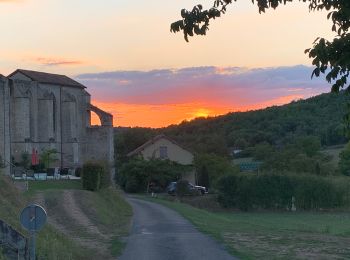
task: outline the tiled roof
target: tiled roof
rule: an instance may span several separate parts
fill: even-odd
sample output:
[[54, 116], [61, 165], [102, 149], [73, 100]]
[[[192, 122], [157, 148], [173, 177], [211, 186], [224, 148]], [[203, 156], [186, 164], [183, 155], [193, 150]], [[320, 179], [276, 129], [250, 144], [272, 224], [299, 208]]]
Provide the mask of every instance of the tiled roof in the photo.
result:
[[54, 74], [42, 72], [26, 70], [21, 69], [17, 69], [15, 72], [11, 73], [8, 77], [10, 77], [15, 74], [19, 72], [28, 77], [34, 81], [41, 83], [48, 84], [52, 84], [57, 85], [74, 87], [79, 88], [86, 88], [85, 86], [74, 80], [64, 75]]
[[131, 152], [126, 155], [129, 157], [139, 154], [142, 151], [147, 147], [150, 145], [154, 144], [157, 141], [163, 138], [166, 139], [171, 142], [175, 144], [183, 149], [188, 151], [188, 150], [184, 148], [177, 143], [173, 140], [163, 134], [159, 135], [158, 135], [153, 138], [137, 148]]

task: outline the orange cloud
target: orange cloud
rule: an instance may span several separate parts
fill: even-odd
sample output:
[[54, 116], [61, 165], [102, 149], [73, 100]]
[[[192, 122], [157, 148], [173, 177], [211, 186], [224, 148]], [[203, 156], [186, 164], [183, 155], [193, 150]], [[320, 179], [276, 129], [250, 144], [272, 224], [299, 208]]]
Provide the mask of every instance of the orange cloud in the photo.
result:
[[54, 58], [38, 57], [33, 60], [43, 65], [50, 66], [57, 66], [74, 65], [80, 65], [84, 63], [84, 62], [76, 60], [70, 60], [58, 58]]

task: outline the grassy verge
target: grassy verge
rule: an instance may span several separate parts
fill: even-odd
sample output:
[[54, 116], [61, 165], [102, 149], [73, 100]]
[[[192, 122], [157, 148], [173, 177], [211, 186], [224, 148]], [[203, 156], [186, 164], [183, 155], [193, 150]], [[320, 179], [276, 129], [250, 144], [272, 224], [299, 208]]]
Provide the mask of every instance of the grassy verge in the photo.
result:
[[115, 189], [110, 188], [104, 189], [96, 193], [88, 192], [79, 192], [76, 197], [78, 202], [81, 206], [81, 208], [95, 226], [96, 225], [101, 232], [105, 234], [108, 234], [112, 237], [109, 241], [109, 248], [114, 256], [119, 255], [124, 247], [123, 237], [127, 236], [130, 228], [130, 221], [132, 214], [132, 210], [130, 206]]
[[128, 235], [132, 213], [131, 207], [126, 202], [118, 191], [113, 188], [107, 188], [97, 192], [93, 192], [77, 189], [67, 190], [53, 189], [37, 190], [44, 198], [49, 217], [54, 221], [56, 227], [66, 235], [71, 237], [81, 245], [94, 250], [89, 259], [109, 259], [120, 254], [124, 248], [123, 237]]
[[[38, 259], [88, 259], [92, 252], [82, 248], [69, 238], [56, 230], [51, 225], [47, 225], [38, 235], [37, 246], [37, 251]], [[29, 201], [28, 197], [21, 194], [14, 186], [12, 182], [9, 178], [0, 175], [0, 218], [15, 228], [24, 235], [28, 237], [29, 234], [22, 228], [19, 222], [19, 216], [21, 211]]]
[[199, 209], [183, 203], [166, 201], [161, 199], [150, 199], [153, 201], [174, 209], [194, 224], [199, 230], [212, 236], [226, 245], [229, 251], [234, 255], [244, 259], [348, 259], [350, 256], [350, 250], [347, 245], [350, 241], [350, 213], [329, 213], [307, 212], [290, 213], [276, 212], [255, 212], [251, 213], [239, 212], [209, 212], [205, 210]]
[[[90, 192], [82, 190], [80, 181], [43, 181], [29, 182], [29, 190], [23, 194], [16, 189], [10, 179], [0, 176], [0, 218], [4, 220], [26, 236], [28, 236], [27, 232], [20, 227], [19, 220], [19, 215], [24, 206], [31, 202], [38, 202], [44, 205], [47, 211], [49, 222], [38, 235], [37, 244], [37, 253], [38, 259], [109, 259], [115, 258], [111, 255], [119, 255], [124, 246], [122, 241], [122, 237], [127, 235], [130, 223], [132, 213], [131, 208], [124, 200], [117, 190], [111, 188], [95, 192]], [[70, 204], [68, 208], [67, 203]]]

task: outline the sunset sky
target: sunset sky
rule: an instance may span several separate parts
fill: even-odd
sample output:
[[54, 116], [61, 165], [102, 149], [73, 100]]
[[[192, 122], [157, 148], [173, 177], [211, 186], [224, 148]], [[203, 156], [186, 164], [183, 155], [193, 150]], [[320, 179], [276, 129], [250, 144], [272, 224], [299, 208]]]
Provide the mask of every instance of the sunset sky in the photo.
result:
[[325, 12], [315, 12], [309, 13], [307, 4], [296, 2], [259, 16], [256, 6], [249, 1], [240, 0], [232, 5], [225, 16], [212, 22], [207, 36], [191, 38], [189, 43], [184, 42], [182, 35], [170, 33], [170, 23], [180, 18], [180, 10], [201, 3], [207, 8], [212, 5], [213, 0], [179, 0], [175, 1], [153, 0], [101, 0], [0, 0], [0, 22], [1, 26], [0, 47], [0, 73], [6, 75], [18, 68], [65, 74], [74, 78], [88, 87], [88, 91], [92, 94], [93, 103], [114, 114], [114, 126], [141, 126], [160, 127], [201, 116], [214, 116], [233, 111], [242, 111], [287, 103], [291, 101], [329, 91], [330, 87], [323, 78], [311, 80], [311, 60], [303, 53], [319, 35], [332, 40], [331, 22], [327, 20]]

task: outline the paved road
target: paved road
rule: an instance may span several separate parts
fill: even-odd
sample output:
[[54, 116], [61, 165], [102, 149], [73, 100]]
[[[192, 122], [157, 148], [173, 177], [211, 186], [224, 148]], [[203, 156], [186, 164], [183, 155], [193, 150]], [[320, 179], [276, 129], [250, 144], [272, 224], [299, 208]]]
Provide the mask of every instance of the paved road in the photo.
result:
[[194, 226], [176, 212], [161, 205], [154, 203], [132, 198], [127, 198], [128, 202], [132, 205], [134, 213], [132, 230], [131, 234], [128, 238], [126, 248], [123, 254], [119, 259], [124, 260], [207, 260], [230, 260], [235, 259], [226, 252], [224, 248], [212, 239], [196, 230]]

